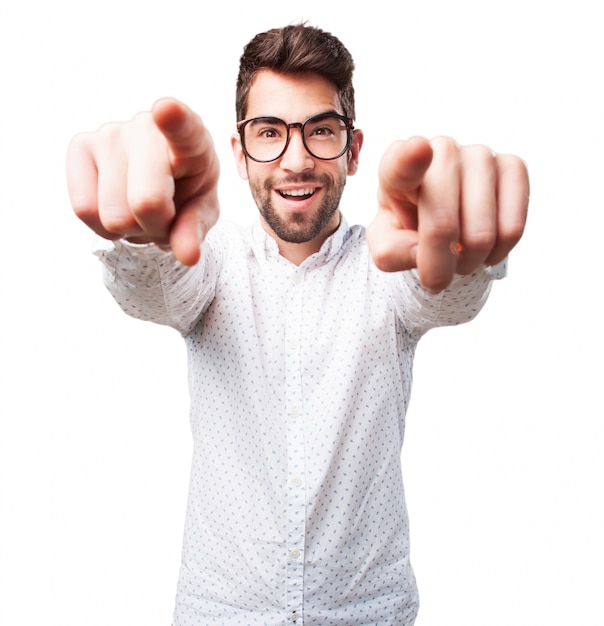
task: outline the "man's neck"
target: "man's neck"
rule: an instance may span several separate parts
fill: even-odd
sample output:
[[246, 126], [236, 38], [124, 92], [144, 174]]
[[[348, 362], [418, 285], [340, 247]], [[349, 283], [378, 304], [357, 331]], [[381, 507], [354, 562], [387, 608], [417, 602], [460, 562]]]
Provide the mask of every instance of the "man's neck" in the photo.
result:
[[323, 244], [331, 235], [337, 231], [341, 222], [341, 216], [338, 211], [336, 220], [331, 223], [315, 238], [306, 242], [298, 243], [290, 242], [280, 239], [262, 218], [261, 223], [264, 229], [276, 242], [281, 256], [297, 266], [301, 265], [306, 259], [320, 250]]

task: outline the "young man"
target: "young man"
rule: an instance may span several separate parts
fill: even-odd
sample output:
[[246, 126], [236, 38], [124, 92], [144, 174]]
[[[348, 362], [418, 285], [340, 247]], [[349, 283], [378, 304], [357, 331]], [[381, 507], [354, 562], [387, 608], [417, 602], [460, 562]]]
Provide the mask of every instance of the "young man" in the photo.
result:
[[378, 213], [370, 228], [349, 227], [339, 209], [347, 176], [356, 173], [364, 135], [354, 127], [353, 60], [334, 36], [308, 26], [292, 26], [257, 35], [243, 51], [237, 87], [237, 132], [231, 140], [238, 171], [248, 182], [260, 214], [259, 222], [247, 230], [218, 221], [218, 164], [209, 133], [195, 113], [179, 102], [165, 99], [127, 123], [111, 124], [73, 139], [68, 154], [68, 184], [75, 213], [98, 234], [111, 241], [100, 253], [109, 290], [128, 314], [175, 327], [188, 343], [194, 456], [174, 625], [374, 624], [403, 626], [413, 624], [419, 606], [410, 557], [400, 459], [414, 350], [420, 337], [433, 326], [465, 322], [477, 315], [506, 256], [522, 235], [528, 204], [528, 176], [522, 160], [478, 146], [461, 148], [450, 139], [396, 141], [384, 156], [379, 170]]

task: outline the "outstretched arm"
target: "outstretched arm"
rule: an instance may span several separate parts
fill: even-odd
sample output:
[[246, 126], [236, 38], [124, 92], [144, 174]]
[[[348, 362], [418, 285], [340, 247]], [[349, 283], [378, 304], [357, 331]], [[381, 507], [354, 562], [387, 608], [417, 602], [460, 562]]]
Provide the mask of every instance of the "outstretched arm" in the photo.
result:
[[440, 137], [430, 141], [417, 137], [392, 144], [383, 157], [379, 170], [378, 213], [367, 231], [368, 244], [376, 266], [385, 271], [397, 271], [417, 268], [421, 283], [428, 291], [439, 292], [449, 285], [455, 273], [468, 274], [481, 265], [494, 265], [504, 259], [522, 236], [527, 216], [529, 193], [528, 173], [524, 163], [517, 156], [495, 154], [484, 146], [459, 146], [451, 138]]
[[67, 182], [71, 204], [76, 215], [95, 232], [106, 239], [126, 238], [133, 243], [155, 243], [162, 246], [170, 246], [177, 259], [186, 265], [194, 265], [199, 259], [201, 243], [208, 231], [217, 221], [219, 210], [217, 191], [219, 164], [210, 134], [198, 116], [184, 104], [172, 99], [162, 99], [155, 103], [151, 111], [138, 114], [129, 122], [106, 124], [96, 132], [77, 135], [70, 143], [67, 155]]

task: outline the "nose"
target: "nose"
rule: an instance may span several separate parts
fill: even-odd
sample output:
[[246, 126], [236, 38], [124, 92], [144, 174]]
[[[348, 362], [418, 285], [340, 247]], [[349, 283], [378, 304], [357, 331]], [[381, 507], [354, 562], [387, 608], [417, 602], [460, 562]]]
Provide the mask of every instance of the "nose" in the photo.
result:
[[290, 133], [289, 142], [284, 153], [280, 158], [280, 168], [293, 172], [300, 172], [307, 171], [314, 168], [315, 163], [313, 158], [306, 149], [303, 142], [301, 129], [295, 127], [290, 129]]

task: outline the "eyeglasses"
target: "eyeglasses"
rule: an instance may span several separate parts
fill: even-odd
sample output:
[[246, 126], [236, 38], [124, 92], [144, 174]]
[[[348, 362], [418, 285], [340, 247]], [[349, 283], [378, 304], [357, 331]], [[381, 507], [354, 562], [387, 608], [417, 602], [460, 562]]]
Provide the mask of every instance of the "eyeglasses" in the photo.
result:
[[300, 128], [303, 143], [310, 156], [324, 160], [333, 160], [339, 158], [350, 148], [352, 140], [353, 122], [352, 118], [329, 112], [312, 116], [304, 122], [287, 123], [279, 118], [267, 116], [261, 116], [239, 121], [237, 126], [241, 139], [243, 151], [248, 157], [257, 162], [266, 163], [279, 159], [286, 151], [291, 137], [290, 128]]

